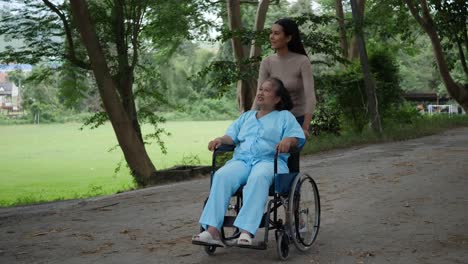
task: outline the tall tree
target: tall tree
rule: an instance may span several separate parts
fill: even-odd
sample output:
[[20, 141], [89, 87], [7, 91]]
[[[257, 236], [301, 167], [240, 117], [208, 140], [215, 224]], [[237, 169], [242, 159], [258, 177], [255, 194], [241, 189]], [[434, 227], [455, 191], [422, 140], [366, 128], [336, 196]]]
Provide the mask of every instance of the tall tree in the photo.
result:
[[[349, 48], [348, 54], [348, 58], [351, 59], [357, 59], [360, 57], [359, 52], [360, 51], [359, 46], [358, 40], [356, 35], [353, 35]], [[364, 20], [365, 10], [366, 4], [366, 0], [356, 0], [354, 4], [356, 9], [359, 14], [361, 14], [361, 20]], [[352, 7], [354, 1], [350, 1]], [[353, 16], [354, 18], [354, 13]]]
[[[430, 10], [441, 10], [440, 1], [434, 1], [429, 3], [425, 0], [414, 1], [412, 0], [403, 0], [406, 5], [413, 16], [429, 37], [431, 41], [439, 72], [449, 95], [461, 105], [464, 110], [468, 112], [468, 84], [457, 83], [452, 76], [446, 58], [439, 34], [444, 30], [436, 27], [437, 25], [433, 18], [434, 11]], [[446, 1], [455, 3], [454, 7], [457, 12], [452, 15], [454, 25], [448, 24], [448, 26], [454, 27], [451, 29], [459, 28], [458, 32], [460, 37], [458, 42], [460, 59], [462, 62], [466, 59], [463, 52], [462, 53], [463, 48], [461, 44], [462, 40], [465, 44], [465, 49], [468, 49], [468, 37], [466, 27], [468, 4], [462, 0], [458, 0], [454, 1]]]
[[[128, 58], [128, 47], [125, 42], [126, 42], [124, 19], [124, 3], [120, 1], [115, 3], [114, 12], [117, 50], [119, 55], [119, 73], [116, 79], [113, 79], [101, 45], [93, 25], [86, 2], [83, 0], [71, 0], [71, 11], [85, 47], [89, 56], [91, 68], [94, 74], [101, 97], [105, 108], [115, 132], [119, 144], [123, 152], [128, 165], [131, 169], [132, 173], [140, 184], [144, 184], [146, 179], [150, 178], [155, 173], [156, 169], [152, 163], [145, 149], [140, 127], [136, 115], [136, 111], [132, 87], [133, 75], [133, 68], [135, 67], [138, 53], [134, 51], [131, 64]], [[142, 12], [143, 6], [138, 6], [134, 12], [136, 12], [136, 21], [140, 21]], [[136, 40], [140, 25], [136, 23], [134, 30]]]
[[[248, 77], [250, 78], [242, 79], [237, 81], [237, 93], [239, 109], [242, 111], [247, 111], [251, 109], [256, 92], [256, 77]], [[233, 34], [232, 43], [235, 60], [240, 67], [244, 67], [245, 61], [261, 56], [261, 46], [255, 41], [253, 41], [250, 46], [250, 51], [246, 51], [240, 37]], [[241, 32], [243, 29], [241, 18], [241, 9], [240, 5], [242, 1], [240, 0], [227, 0], [227, 5], [229, 25], [229, 29], [234, 32]], [[260, 0], [258, 4], [253, 31], [255, 32], [259, 32], [263, 30], [270, 0]]]
[[345, 20], [342, 0], [336, 0], [335, 2], [336, 16], [338, 21], [340, 40], [340, 44], [342, 52], [342, 54], [344, 58], [348, 58], [348, 51], [349, 47], [347, 37], [345, 25]]
[[378, 133], [382, 133], [382, 128], [380, 115], [378, 109], [378, 103], [375, 88], [375, 83], [371, 74], [366, 49], [364, 38], [363, 29], [363, 19], [361, 11], [356, 1], [357, 0], [351, 0], [352, 13], [355, 26], [355, 36], [358, 49], [365, 83], [367, 99], [367, 108], [370, 120], [371, 126], [374, 132]]
[[172, 50], [184, 39], [189, 37], [191, 27], [196, 31], [204, 26], [200, 13], [200, 6], [209, 7], [205, 2], [196, 0], [167, 1], [163, 0], [143, 0], [139, 1], [127, 0], [100, 1], [94, 0], [73, 0], [60, 4], [47, 0], [24, 0], [20, 9], [1, 19], [0, 33], [21, 38], [25, 44], [22, 48], [9, 48], [0, 54], [0, 62], [20, 62], [34, 64], [41, 61], [55, 61], [56, 65], [61, 65], [65, 59], [77, 67], [92, 70], [105, 111], [94, 118], [98, 124], [109, 118], [128, 165], [138, 185], [144, 185], [151, 179], [157, 182], [158, 174], [145, 149], [145, 141], [140, 128], [140, 119], [147, 120], [157, 127], [153, 135], [158, 141], [161, 130], [157, 128], [158, 117], [148, 111], [137, 109], [135, 102], [135, 89], [134, 84], [135, 72], [139, 66], [140, 53], [146, 49], [156, 51]]

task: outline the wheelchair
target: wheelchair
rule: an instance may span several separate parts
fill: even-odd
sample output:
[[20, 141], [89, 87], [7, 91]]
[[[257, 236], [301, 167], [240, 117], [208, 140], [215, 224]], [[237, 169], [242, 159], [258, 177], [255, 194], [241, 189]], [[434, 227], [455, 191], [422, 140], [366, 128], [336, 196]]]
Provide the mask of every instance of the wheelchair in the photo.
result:
[[[278, 256], [281, 260], [286, 260], [289, 255], [289, 248], [291, 243], [300, 251], [304, 252], [311, 248], [318, 234], [320, 222], [320, 202], [318, 190], [316, 183], [310, 175], [296, 171], [285, 174], [277, 174], [278, 152], [276, 152], [274, 160], [274, 180], [269, 190], [269, 199], [258, 230], [264, 228], [263, 240], [259, 239], [255, 239], [256, 243], [248, 246], [244, 245], [237, 245], [236, 240], [240, 235], [240, 230], [233, 225], [234, 221], [242, 206], [242, 186], [233, 194], [224, 217], [224, 222], [220, 231], [222, 242], [228, 247], [234, 246], [238, 247], [262, 250], [267, 250], [269, 230], [275, 230], [276, 248]], [[210, 187], [214, 174], [217, 169], [217, 157], [222, 153], [234, 151], [235, 146], [231, 145], [222, 145], [213, 152]], [[214, 255], [215, 251], [218, 246], [212, 245], [204, 245], [205, 252], [209, 255]], [[288, 168], [299, 168], [298, 164], [291, 165], [291, 158], [288, 163]], [[296, 153], [298, 162], [299, 150], [294, 150], [289, 153]], [[285, 209], [280, 216], [279, 208], [281, 208]], [[203, 226], [200, 231], [204, 231]], [[259, 231], [256, 236], [260, 236]], [[206, 198], [205, 205], [208, 199]]]

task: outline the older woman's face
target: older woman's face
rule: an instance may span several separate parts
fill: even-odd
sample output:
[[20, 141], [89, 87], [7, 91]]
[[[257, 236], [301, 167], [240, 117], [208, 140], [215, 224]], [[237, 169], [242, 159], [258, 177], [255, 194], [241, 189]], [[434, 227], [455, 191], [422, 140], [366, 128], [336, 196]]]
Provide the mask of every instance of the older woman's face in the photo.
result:
[[291, 40], [291, 36], [287, 36], [283, 30], [282, 26], [278, 24], [273, 24], [272, 28], [271, 29], [270, 38], [271, 48], [275, 49], [279, 49], [287, 47], [288, 42]]
[[270, 81], [265, 81], [258, 90], [257, 92], [256, 99], [256, 103], [260, 108], [261, 109], [274, 108], [276, 104], [280, 102], [281, 98], [280, 97], [276, 95], [276, 89]]

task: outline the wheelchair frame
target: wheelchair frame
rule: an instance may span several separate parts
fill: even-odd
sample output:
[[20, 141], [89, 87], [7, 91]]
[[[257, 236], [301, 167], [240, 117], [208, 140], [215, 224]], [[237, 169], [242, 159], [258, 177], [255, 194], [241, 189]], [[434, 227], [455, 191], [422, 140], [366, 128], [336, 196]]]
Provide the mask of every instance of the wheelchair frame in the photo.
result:
[[[289, 247], [291, 240], [299, 251], [307, 251], [316, 239], [318, 233], [320, 222], [320, 200], [317, 186], [314, 180], [307, 174], [296, 172], [285, 174], [277, 174], [278, 151], [274, 159], [274, 183], [270, 186], [269, 195], [274, 197], [268, 201], [267, 209], [262, 218], [259, 228], [265, 228], [264, 237], [263, 241], [259, 240], [257, 245], [245, 246], [230, 242], [239, 237], [240, 233], [238, 229], [233, 225], [236, 217], [242, 205], [242, 187], [231, 196], [236, 199], [234, 207], [230, 208], [235, 210], [236, 216], [224, 216], [224, 222], [221, 230], [221, 238], [224, 244], [229, 247], [234, 246], [253, 249], [263, 250], [267, 249], [269, 230], [275, 230], [276, 246], [277, 252], [280, 259], [285, 260], [289, 255]], [[299, 231], [298, 212], [297, 204], [300, 198], [300, 188], [305, 181], [308, 181], [311, 185], [314, 195], [315, 218], [313, 227], [308, 227], [313, 229], [312, 237], [306, 242], [301, 236]], [[213, 152], [210, 188], [212, 183], [213, 177], [216, 170], [216, 158], [220, 153], [231, 152], [235, 149], [235, 145], [222, 145]], [[205, 246], [205, 251], [209, 256], [214, 254], [218, 246]], [[278, 214], [278, 210], [281, 206], [285, 206], [285, 220], [279, 218]], [[232, 236], [226, 237], [224, 228], [235, 228], [236, 232]], [[281, 181], [279, 176], [282, 176], [283, 182]], [[270, 218], [271, 214], [273, 214], [273, 219]], [[290, 224], [294, 221], [294, 225]], [[200, 228], [203, 232], [203, 227]], [[205, 205], [208, 199], [207, 197]], [[295, 209], [290, 209], [296, 207]]]

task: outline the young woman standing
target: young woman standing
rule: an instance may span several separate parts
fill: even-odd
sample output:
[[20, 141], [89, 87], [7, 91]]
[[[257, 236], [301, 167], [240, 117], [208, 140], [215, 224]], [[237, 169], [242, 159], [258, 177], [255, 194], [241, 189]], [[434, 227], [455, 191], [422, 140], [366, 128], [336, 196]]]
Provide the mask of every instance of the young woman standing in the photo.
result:
[[[302, 128], [307, 138], [309, 135], [309, 127], [315, 109], [316, 101], [312, 71], [310, 62], [302, 43], [299, 30], [297, 25], [292, 19], [284, 18], [275, 22], [272, 26], [270, 36], [270, 40], [271, 48], [277, 52], [267, 57], [261, 62], [258, 81], [258, 87], [267, 79], [271, 77], [280, 79], [290, 94], [293, 104], [292, 114], [295, 116]], [[291, 157], [290, 166], [292, 166], [291, 171], [298, 171], [299, 167], [299, 158], [298, 157]]]

